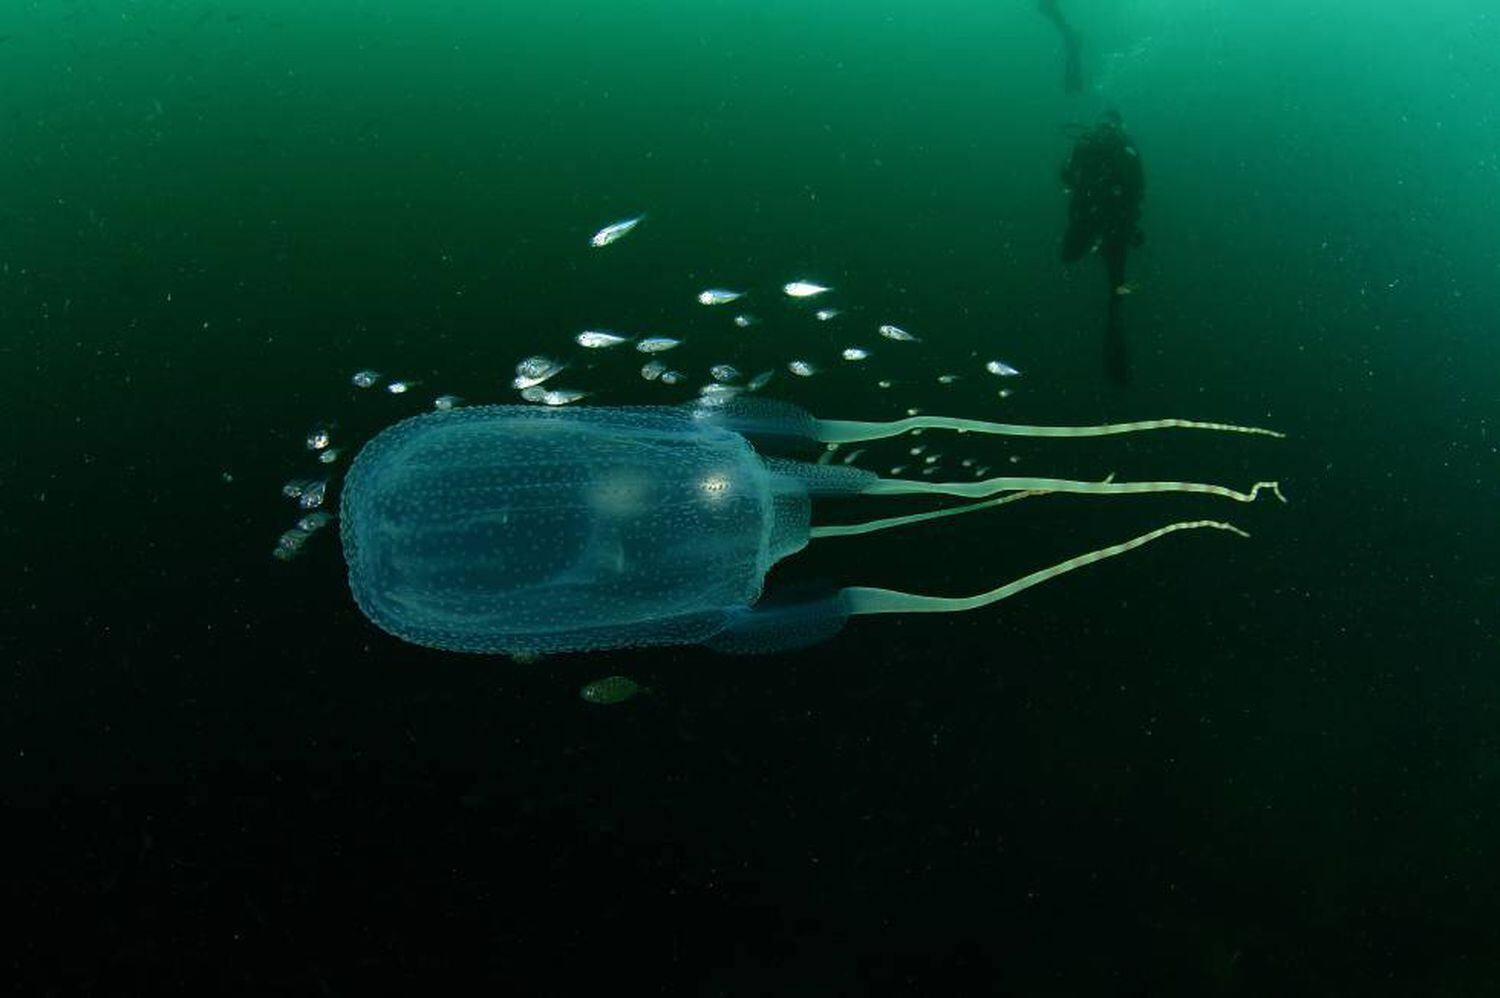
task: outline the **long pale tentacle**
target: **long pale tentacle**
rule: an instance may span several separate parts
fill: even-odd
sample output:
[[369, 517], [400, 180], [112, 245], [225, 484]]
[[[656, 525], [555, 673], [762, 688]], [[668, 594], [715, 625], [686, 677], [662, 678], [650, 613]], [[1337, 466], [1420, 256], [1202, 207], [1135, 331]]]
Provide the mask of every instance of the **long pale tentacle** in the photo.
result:
[[945, 612], [959, 612], [978, 608], [997, 602], [1031, 587], [1071, 571], [1132, 550], [1171, 533], [1183, 530], [1208, 528], [1228, 531], [1247, 538], [1247, 533], [1228, 523], [1209, 520], [1175, 522], [1123, 542], [1082, 554], [1047, 568], [1032, 573], [995, 589], [969, 597], [941, 597], [864, 587], [848, 587], [841, 592], [850, 614]]
[[815, 526], [810, 529], [810, 537], [814, 539], [854, 536], [940, 518], [976, 512], [1025, 498], [1046, 494], [1040, 491], [1030, 490], [1005, 494], [995, 498], [963, 505], [901, 516], [885, 518], [855, 524]]
[[1162, 481], [1152, 482], [1090, 482], [1060, 479], [1021, 477], [997, 477], [969, 483], [920, 481], [905, 479], [879, 479], [862, 491], [867, 495], [941, 494], [983, 498], [1002, 492], [1022, 491], [1091, 494], [1129, 494], [1179, 492], [1211, 494], [1243, 502], [1253, 502], [1262, 489], [1269, 490], [1285, 503], [1277, 482], [1256, 482], [1249, 491], [1241, 492], [1222, 486], [1203, 483]]
[[996, 435], [1031, 437], [1097, 437], [1163, 429], [1189, 429], [1262, 435], [1278, 438], [1285, 437], [1283, 433], [1259, 427], [1171, 418], [1085, 426], [1044, 426], [1000, 423], [941, 416], [915, 416], [887, 422], [874, 422], [815, 419], [815, 439], [829, 443], [842, 443], [887, 438], [918, 429], [946, 429]]

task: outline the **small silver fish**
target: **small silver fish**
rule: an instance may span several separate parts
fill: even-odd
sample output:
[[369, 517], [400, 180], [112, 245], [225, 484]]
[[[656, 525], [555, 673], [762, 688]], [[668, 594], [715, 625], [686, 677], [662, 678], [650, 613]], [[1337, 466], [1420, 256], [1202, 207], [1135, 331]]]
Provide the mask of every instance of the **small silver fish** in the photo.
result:
[[796, 280], [783, 285], [783, 290], [786, 295], [795, 298], [807, 298], [822, 294], [832, 289], [806, 280]]
[[900, 474], [907, 470], [907, 465], [901, 464], [903, 465], [896, 465], [890, 468], [887, 475], [895, 476]]
[[659, 353], [673, 349], [680, 345], [682, 341], [668, 337], [648, 337], [637, 342], [636, 349], [643, 353]]
[[279, 560], [287, 561], [300, 552], [307, 539], [311, 536], [311, 532], [303, 530], [299, 527], [294, 527], [280, 534], [272, 554]]
[[589, 241], [590, 246], [597, 248], [612, 244], [628, 234], [646, 217], [644, 213], [637, 216], [612, 223], [602, 228], [593, 235]]
[[588, 393], [579, 390], [561, 389], [553, 390], [545, 389], [539, 386], [530, 386], [520, 392], [522, 400], [553, 406], [566, 405], [586, 397]]
[[299, 530], [310, 534], [322, 528], [332, 520], [332, 514], [322, 510], [305, 515], [299, 519], [296, 525]]
[[660, 376], [661, 383], [668, 385], [675, 385], [679, 383], [683, 380], [683, 376], [680, 372], [668, 369], [662, 372]]
[[734, 367], [728, 364], [716, 364], [710, 368], [710, 375], [717, 382], [721, 383], [735, 381], [741, 377], [741, 373]]
[[291, 499], [298, 499], [304, 492], [308, 486], [309, 481], [304, 479], [294, 479], [287, 482], [282, 486], [281, 493], [283, 496]]
[[935, 454], [928, 455], [924, 457], [924, 463], [930, 465], [934, 465], [941, 459], [942, 455], [939, 453], [933, 453]]
[[802, 377], [810, 377], [818, 373], [817, 368], [810, 363], [800, 359], [789, 362], [787, 366], [792, 374]]
[[462, 399], [456, 395], [446, 394], [437, 397], [433, 401], [434, 408], [439, 411], [449, 411], [462, 403]]
[[516, 376], [512, 382], [512, 387], [523, 390], [542, 383], [564, 370], [566, 366], [560, 362], [544, 356], [537, 355], [526, 358], [516, 365]]
[[869, 352], [863, 348], [855, 347], [844, 348], [841, 355], [844, 360], [853, 362], [858, 361], [863, 361], [869, 357]]
[[952, 384], [959, 380], [959, 376], [954, 374], [944, 374], [937, 377], [938, 382], [945, 385]]
[[318, 458], [319, 462], [326, 465], [335, 463], [338, 459], [341, 453], [341, 449], [336, 447], [329, 447], [320, 452]]
[[841, 314], [841, 310], [834, 308], [823, 308], [818, 310], [814, 314], [816, 319], [820, 321], [828, 321], [836, 317]]
[[924, 453], [926, 449], [926, 445], [919, 445], [910, 448], [908, 453], [912, 456], [918, 456]]
[[883, 324], [878, 327], [879, 334], [888, 339], [899, 342], [921, 342], [918, 338], [898, 326], [890, 324]]
[[328, 484], [327, 478], [306, 483], [305, 487], [298, 497], [298, 503], [301, 508], [310, 510], [320, 507], [324, 501]]
[[985, 369], [990, 373], [997, 376], [1016, 376], [1020, 374], [1019, 370], [999, 360], [990, 360], [985, 365]]
[[351, 378], [351, 383], [355, 386], [362, 389], [367, 389], [376, 385], [379, 381], [381, 377], [380, 373], [373, 370], [366, 369], [356, 372]]
[[877, 382], [877, 387], [883, 389], [888, 389], [893, 386], [893, 382], [887, 379], [883, 379]]
[[420, 383], [412, 380], [397, 379], [392, 381], [387, 384], [386, 389], [390, 394], [405, 394], [413, 387]]
[[579, 692], [580, 697], [587, 702], [604, 705], [610, 705], [628, 701], [646, 689], [628, 677], [615, 675], [594, 680], [584, 685]]
[[746, 386], [747, 390], [754, 392], [759, 390], [771, 381], [774, 376], [775, 372], [771, 370], [767, 370], [759, 373], [750, 379]]
[[1006, 399], [1012, 396], [1013, 392], [1009, 389], [1002, 389], [997, 392], [997, 396], [1002, 399]]
[[866, 451], [863, 447], [852, 451], [843, 457], [842, 463], [846, 465], [850, 465], [856, 460]]
[[743, 387], [715, 382], [703, 385], [699, 391], [700, 397], [706, 401], [715, 402], [723, 402], [738, 395], [744, 391]]
[[641, 377], [648, 381], [653, 381], [659, 378], [663, 373], [667, 371], [667, 366], [662, 362], [658, 360], [652, 360], [643, 365], [640, 370]]
[[329, 428], [325, 425], [319, 424], [309, 431], [306, 440], [306, 446], [308, 450], [317, 451], [325, 450], [331, 444], [331, 436]]
[[744, 293], [718, 288], [709, 288], [697, 294], [697, 300], [701, 305], [710, 306], [724, 304], [735, 301], [742, 297]]
[[582, 347], [592, 349], [599, 349], [613, 347], [629, 341], [629, 337], [621, 336], [607, 331], [597, 330], [587, 330], [577, 334], [575, 341]]
[[733, 321], [736, 326], [743, 329], [758, 324], [759, 320], [751, 314], [738, 314], [734, 316]]

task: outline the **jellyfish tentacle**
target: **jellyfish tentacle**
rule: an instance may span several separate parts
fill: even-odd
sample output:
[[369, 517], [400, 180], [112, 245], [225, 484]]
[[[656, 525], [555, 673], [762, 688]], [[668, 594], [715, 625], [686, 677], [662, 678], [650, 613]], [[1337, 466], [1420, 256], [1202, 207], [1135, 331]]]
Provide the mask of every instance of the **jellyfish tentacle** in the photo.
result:
[[1257, 482], [1248, 491], [1240, 491], [1224, 486], [1205, 483], [1168, 481], [1116, 482], [1110, 478], [1099, 482], [1027, 477], [997, 477], [970, 483], [950, 482], [933, 482], [880, 478], [864, 489], [864, 494], [941, 494], [983, 498], [1002, 492], [1024, 491], [1049, 493], [1058, 492], [1081, 494], [1131, 494], [1177, 492], [1209, 494], [1245, 503], [1253, 502], [1262, 490], [1271, 490], [1284, 502], [1276, 482]]
[[844, 443], [888, 438], [917, 429], [946, 429], [995, 435], [1031, 437], [1095, 437], [1167, 429], [1187, 429], [1248, 434], [1284, 438], [1285, 433], [1260, 427], [1214, 422], [1169, 418], [1083, 426], [1059, 426], [1012, 424], [939, 416], [914, 416], [886, 422], [877, 422], [819, 419], [815, 421], [814, 439], [827, 443]]
[[1003, 494], [997, 497], [972, 503], [930, 511], [851, 524], [814, 526], [810, 530], [810, 539], [854, 536], [941, 518], [975, 512], [1027, 498], [1047, 494], [1037, 489]]
[[864, 587], [851, 587], [841, 590], [850, 614], [959, 612], [987, 606], [1063, 574], [1130, 551], [1174, 532], [1195, 529], [1215, 529], [1230, 532], [1246, 539], [1251, 535], [1230, 523], [1211, 520], [1176, 521], [1123, 542], [1081, 554], [1054, 565], [1034, 572], [992, 590], [967, 597], [943, 597]]

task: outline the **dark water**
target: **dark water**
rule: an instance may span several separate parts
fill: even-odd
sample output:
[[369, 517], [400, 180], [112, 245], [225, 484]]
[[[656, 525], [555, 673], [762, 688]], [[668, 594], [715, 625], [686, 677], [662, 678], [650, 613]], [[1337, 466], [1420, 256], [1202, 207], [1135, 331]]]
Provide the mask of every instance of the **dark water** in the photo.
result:
[[[112, 3], [75, 0], [0, 10], [0, 397], [5, 400], [1, 718], [6, 989], [15, 993], [347, 994], [471, 983], [563, 994], [590, 984], [657, 994], [1480, 995], [1500, 990], [1496, 484], [1500, 33], [1489, 4], [1281, 3], [1061, 2], [1084, 41], [1084, 93], [1065, 97], [1059, 33], [1030, 3]], [[1275, 425], [1288, 440], [1167, 434], [1083, 443], [948, 442], [1017, 474], [1283, 482], [1291, 503], [1244, 506], [1196, 497], [1054, 498], [874, 537], [820, 542], [774, 577], [966, 594], [1177, 518], [1226, 517], [1255, 535], [1182, 534], [971, 615], [855, 620], [838, 639], [795, 654], [736, 659], [684, 648], [517, 663], [428, 652], [390, 640], [357, 614], [331, 534], [285, 565], [268, 552], [294, 515], [277, 491], [309, 466], [302, 435], [323, 418], [351, 445], [443, 392], [501, 402], [515, 361], [597, 325], [684, 334], [683, 366], [730, 361], [750, 372], [802, 356], [832, 369], [804, 383], [783, 372], [767, 391], [827, 415], [887, 419], [907, 408], [1038, 423], [1181, 416]], [[1059, 266], [1065, 126], [1120, 108], [1146, 164], [1147, 196], [1124, 320], [1136, 369], [1128, 389], [1107, 383], [1101, 354], [1102, 276], [1093, 261]], [[603, 405], [687, 398], [637, 378], [632, 357], [603, 354], [568, 376]], [[749, 288], [762, 325], [741, 333], [691, 298], [710, 284]], [[835, 285], [841, 320], [815, 324], [774, 293], [796, 276]], [[583, 682], [627, 674], [655, 694], [604, 708], [578, 699]], [[424, 382], [407, 398], [353, 391], [347, 376], [364, 365]], [[641, 210], [650, 218], [616, 247], [585, 248], [594, 228]], [[994, 356], [1024, 370], [1005, 401], [979, 364]], [[922, 345], [887, 344], [870, 331], [887, 320], [919, 332]], [[834, 359], [854, 342], [878, 351], [864, 370]], [[831, 506], [845, 520], [917, 506]], [[891, 443], [865, 459], [882, 470], [902, 448]]]

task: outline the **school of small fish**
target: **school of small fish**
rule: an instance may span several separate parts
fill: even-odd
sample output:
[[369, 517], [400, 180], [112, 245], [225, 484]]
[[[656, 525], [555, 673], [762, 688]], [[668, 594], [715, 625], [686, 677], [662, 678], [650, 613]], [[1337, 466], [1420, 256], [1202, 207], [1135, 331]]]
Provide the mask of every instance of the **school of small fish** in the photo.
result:
[[[589, 327], [572, 335], [573, 344], [589, 355], [608, 354], [627, 344], [648, 357], [638, 370], [642, 380], [674, 387], [688, 380], [687, 370], [706, 372], [708, 379], [697, 388], [698, 405], [720, 405], [742, 394], [761, 391], [774, 379], [776, 368], [762, 370], [747, 379], [738, 366], [722, 360], [701, 366], [683, 364], [681, 371], [664, 362], [660, 355], [679, 350], [688, 357], [686, 336]], [[334, 483], [326, 474], [290, 479], [281, 490], [303, 514], [279, 536], [271, 554], [279, 560], [290, 560], [337, 516], [326, 509]], [[553, 407], [571, 405], [589, 398], [594, 392], [547, 383], [576, 364], [538, 353], [519, 360], [509, 383], [522, 402]], [[307, 432], [304, 443], [310, 457], [327, 470], [338, 461], [344, 449], [336, 439], [336, 424], [317, 423]], [[383, 387], [390, 396], [412, 394], [422, 383], [409, 377], [387, 377], [375, 368], [361, 368], [349, 376], [349, 383], [360, 391]], [[632, 697], [643, 689], [626, 677], [613, 676], [585, 685], [579, 695], [593, 703], [617, 703]], [[636, 231], [647, 217], [643, 212], [602, 226], [588, 238], [590, 248], [609, 247]], [[835, 288], [801, 277], [784, 282], [779, 289], [791, 308], [800, 311], [800, 302], [831, 295]], [[837, 348], [838, 357], [852, 366], [843, 370], [889, 366], [894, 355], [913, 356], [893, 347], [890, 358], [857, 344]], [[696, 293], [696, 303], [712, 308], [738, 302], [752, 295], [755, 290], [711, 285]], [[924, 340], [896, 323], [879, 322], [863, 328], [894, 344], [920, 344]], [[917, 461], [917, 473], [927, 477], [945, 467], [943, 454], [918, 445], [907, 447], [908, 456]], [[829, 370], [811, 354], [786, 361], [783, 367], [798, 379], [811, 379]], [[1002, 359], [989, 359], [978, 365], [990, 375], [1006, 379], [1018, 377], [1022, 371]], [[881, 377], [874, 385], [881, 390], [920, 382], [905, 360], [901, 378]], [[846, 308], [826, 304], [802, 315], [823, 324], [845, 315]], [[990, 473], [990, 466], [967, 456], [952, 466], [982, 479]], [[430, 398], [433, 411], [448, 412], [465, 403], [457, 394], [443, 394]], [[762, 318], [744, 311], [732, 315], [732, 326], [742, 330], [762, 324]], [[721, 346], [727, 350], [763, 341], [753, 337], [722, 340]], [[844, 453], [841, 462], [851, 466], [866, 455], [866, 447]], [[963, 379], [959, 372], [933, 374], [939, 384], [952, 385]], [[888, 466], [891, 477], [906, 473], [911, 465], [901, 462]], [[596, 364], [575, 358], [578, 370], [592, 370]], [[819, 461], [825, 464], [839, 447], [831, 444]], [[1009, 387], [994, 393], [1002, 400], [1014, 394]], [[906, 410], [910, 416], [921, 411], [915, 407]]]

